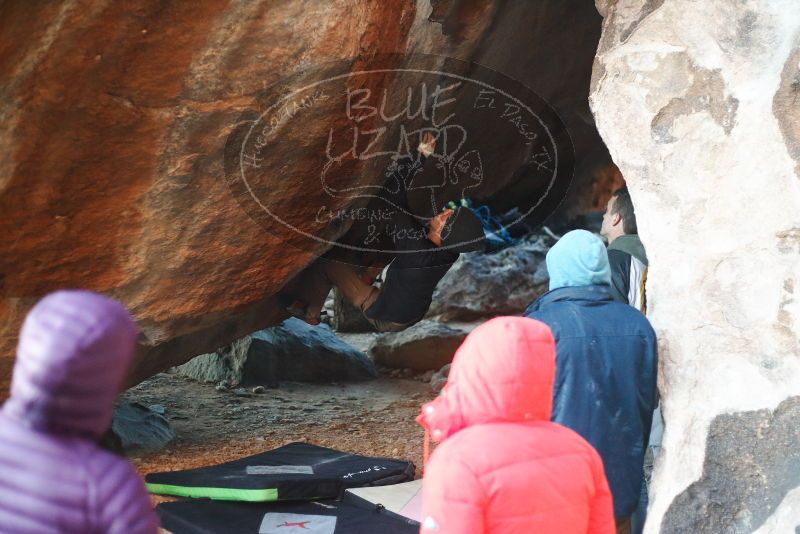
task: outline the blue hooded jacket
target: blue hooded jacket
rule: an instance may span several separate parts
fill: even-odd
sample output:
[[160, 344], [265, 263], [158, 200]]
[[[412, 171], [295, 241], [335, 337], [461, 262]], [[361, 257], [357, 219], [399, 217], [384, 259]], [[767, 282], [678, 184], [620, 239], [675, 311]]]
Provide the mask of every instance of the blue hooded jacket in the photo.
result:
[[[657, 397], [656, 382], [657, 357], [656, 336], [647, 319], [634, 307], [614, 301], [609, 284], [607, 254], [601, 241], [589, 232], [577, 231], [591, 236], [566, 234], [551, 250], [547, 257], [548, 271], [567, 274], [556, 279], [556, 286], [543, 295], [526, 310], [525, 316], [541, 321], [551, 327], [556, 343], [556, 372], [552, 420], [574, 430], [588, 441], [602, 457], [614, 501], [614, 515], [619, 518], [630, 516], [637, 507], [642, 482], [644, 456]], [[589, 278], [598, 282], [587, 285]]]

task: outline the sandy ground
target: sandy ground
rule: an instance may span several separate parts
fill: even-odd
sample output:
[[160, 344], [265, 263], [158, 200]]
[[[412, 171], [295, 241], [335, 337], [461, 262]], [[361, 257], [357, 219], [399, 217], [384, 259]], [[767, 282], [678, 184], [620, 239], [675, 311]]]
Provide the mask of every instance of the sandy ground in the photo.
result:
[[[120, 399], [124, 402], [138, 402], [147, 406], [160, 403], [166, 410], [166, 416], [175, 428], [177, 436], [165, 449], [156, 452], [129, 451], [128, 456], [141, 474], [216, 464], [265, 451], [293, 441], [303, 441], [354, 453], [410, 460], [417, 466], [417, 477], [422, 475], [423, 431], [415, 421], [422, 404], [437, 396], [420, 376], [400, 378], [390, 377], [387, 370], [374, 380], [358, 383], [316, 384], [281, 382], [279, 389], [265, 389], [264, 393], [238, 397], [233, 389], [218, 390], [214, 384], [200, 383], [168, 373], [160, 374], [127, 391]], [[366, 351], [376, 333], [337, 333], [341, 338], [359, 350]], [[454, 327], [470, 332], [478, 323], [452, 323]]]
[[127, 454], [141, 474], [158, 471], [175, 470], [214, 464], [265, 451], [293, 441], [303, 441], [355, 453], [411, 460], [417, 467], [417, 476], [421, 476], [423, 431], [414, 421], [421, 404], [436, 397], [427, 383], [411, 378], [391, 378], [383, 376], [369, 382], [342, 384], [316, 384], [282, 383], [278, 389], [266, 389], [264, 393], [238, 396], [233, 389], [217, 390], [214, 385], [195, 382], [172, 374], [160, 374], [127, 391], [121, 399], [126, 402], [139, 402], [145, 405], [160, 404], [166, 409], [166, 416], [175, 428], [177, 436], [165, 449], [156, 452], [132, 451]]

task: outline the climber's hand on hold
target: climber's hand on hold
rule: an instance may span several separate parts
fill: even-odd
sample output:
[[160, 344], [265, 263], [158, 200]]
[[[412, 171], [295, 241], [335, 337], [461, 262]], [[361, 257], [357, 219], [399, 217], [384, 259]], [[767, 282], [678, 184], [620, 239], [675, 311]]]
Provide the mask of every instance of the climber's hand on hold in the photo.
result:
[[434, 153], [437, 139], [433, 133], [429, 132], [425, 132], [419, 145], [417, 149], [421, 154], [427, 157]]

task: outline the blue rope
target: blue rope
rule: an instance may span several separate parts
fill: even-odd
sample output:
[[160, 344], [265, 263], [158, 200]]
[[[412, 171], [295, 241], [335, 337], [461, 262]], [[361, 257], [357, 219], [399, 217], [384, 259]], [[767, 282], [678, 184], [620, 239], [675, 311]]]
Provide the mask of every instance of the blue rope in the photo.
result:
[[511, 236], [502, 223], [492, 216], [490, 208], [486, 205], [482, 205], [474, 207], [471, 199], [462, 199], [457, 202], [451, 201], [446, 204], [445, 208], [455, 209], [459, 207], [469, 208], [480, 220], [485, 232], [495, 236], [503, 242], [503, 246], [514, 244], [515, 240]]

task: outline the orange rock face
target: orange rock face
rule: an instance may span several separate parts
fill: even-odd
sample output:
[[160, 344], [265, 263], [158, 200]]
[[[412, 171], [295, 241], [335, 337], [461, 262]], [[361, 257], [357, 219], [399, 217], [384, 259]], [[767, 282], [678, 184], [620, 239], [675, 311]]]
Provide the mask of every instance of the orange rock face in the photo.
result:
[[[120, 6], [109, 3], [32, 4], [23, 1], [4, 3], [0, 15], [0, 77], [3, 81], [0, 138], [5, 154], [0, 165], [0, 230], [0, 270], [5, 300], [2, 304], [2, 353], [10, 355], [23, 313], [40, 295], [59, 287], [83, 287], [110, 294], [126, 303], [142, 327], [144, 347], [163, 345], [192, 333], [186, 351], [158, 351], [163, 362], [147, 367], [145, 375], [248, 330], [277, 321], [276, 307], [265, 302], [295, 273], [325, 249], [321, 245], [292, 248], [284, 235], [271, 234], [246, 215], [226, 185], [222, 167], [225, 140], [241, 111], [254, 104], [252, 95], [307, 60], [359, 54], [360, 50], [402, 49], [415, 9], [407, 3], [341, 2], [252, 2], [234, 6], [226, 2], [145, 2]], [[314, 220], [302, 207], [314, 204], [276, 176], [273, 186], [288, 201], [296, 203], [298, 219]], [[296, 153], [273, 154], [275, 163], [303, 156], [301, 147]], [[379, 35], [372, 29], [388, 19], [394, 23]], [[208, 328], [218, 331], [226, 332], [202, 336]]]
[[[569, 14], [572, 20], [542, 29], [539, 49], [528, 44], [510, 50], [523, 23], [534, 24], [543, 16], [567, 16], [569, 10], [552, 0], [550, 7], [526, 7], [521, 3], [498, 8], [477, 2], [371, 1], [137, 2], [133, 3], [85, 2], [35, 3], [13, 0], [0, 4], [0, 201], [0, 376], [7, 379], [19, 327], [27, 309], [42, 295], [57, 288], [82, 287], [106, 293], [125, 303], [141, 326], [141, 355], [131, 377], [134, 382], [283, 318], [275, 296], [287, 282], [349, 229], [349, 225], [330, 228], [316, 216], [322, 203], [332, 210], [348, 206], [347, 197], [332, 201], [300, 180], [286, 178], [286, 165], [318, 173], [318, 147], [313, 141], [338, 124], [319, 106], [312, 121], [288, 125], [276, 134], [283, 139], [260, 162], [258, 188], [287, 215], [290, 223], [325, 240], [309, 239], [271, 220], [261, 220], [242, 206], [226, 162], [226, 145], [249, 111], [263, 111], [265, 97], [305, 80], [298, 72], [329, 61], [348, 59], [353, 70], [377, 66], [398, 67], [403, 55], [375, 60], [375, 54], [421, 52], [474, 59], [530, 85], [550, 70], [575, 82], [574, 99], [551, 88], [532, 87], [546, 98], [558, 93], [558, 109], [580, 102], [581, 110], [565, 117], [573, 139], [600, 140], [590, 123], [588, 135], [574, 135], [585, 126], [589, 106], [584, 103], [600, 19], [591, 6], [581, 15]], [[583, 57], [572, 66], [551, 60], [541, 62], [543, 72], [529, 71], [536, 58], [556, 53], [548, 39], [570, 23]], [[368, 184], [381, 179], [367, 163], [357, 162], [331, 177], [332, 183]], [[376, 77], [365, 84], [377, 90], [388, 82]]]

